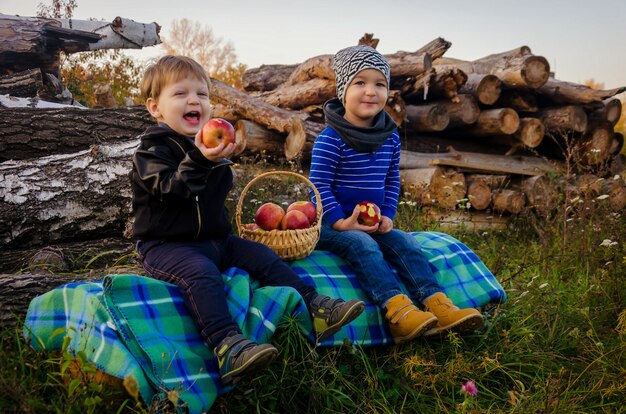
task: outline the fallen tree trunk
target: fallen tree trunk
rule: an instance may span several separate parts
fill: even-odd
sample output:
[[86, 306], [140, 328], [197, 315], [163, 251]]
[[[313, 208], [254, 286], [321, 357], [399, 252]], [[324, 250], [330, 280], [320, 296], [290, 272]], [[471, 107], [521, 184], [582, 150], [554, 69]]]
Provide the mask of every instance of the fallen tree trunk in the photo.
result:
[[443, 105], [447, 110], [449, 118], [449, 122], [447, 128], [453, 128], [470, 124], [474, 124], [478, 119], [481, 111], [473, 95], [466, 94], [458, 95], [458, 102], [443, 101], [439, 101], [438, 104]]
[[584, 85], [558, 80], [554, 78], [549, 78], [545, 84], [537, 89], [537, 92], [557, 104], [587, 104], [595, 102], [600, 102], [604, 100], [626, 91], [626, 87], [622, 87], [609, 90], [598, 90]]
[[450, 119], [446, 107], [437, 103], [432, 104], [418, 105], [410, 105], [406, 106], [406, 114], [407, 122], [406, 126], [407, 130], [416, 131], [424, 131], [428, 132], [444, 130], [448, 125]]
[[28, 70], [0, 77], [0, 94], [6, 94], [18, 97], [31, 97], [38, 96], [41, 90], [42, 92], [44, 88], [42, 73], [40, 69], [30, 69]]
[[515, 133], [518, 129], [520, 125], [520, 120], [517, 112], [509, 108], [498, 108], [481, 111], [475, 123], [462, 127], [461, 130], [465, 133], [475, 136], [509, 135]]
[[312, 105], [320, 104], [336, 96], [336, 86], [334, 80], [324, 79], [317, 79], [313, 78], [299, 83], [291, 84], [286, 83], [271, 91], [262, 94], [257, 97], [270, 104], [281, 108], [300, 109]]
[[[245, 149], [242, 153], [254, 155], [259, 154], [280, 158], [293, 159], [296, 155], [301, 153], [305, 144], [305, 140], [295, 141], [287, 141], [284, 136], [277, 132], [268, 129], [254, 122], [241, 119], [235, 124], [235, 128], [237, 141], [245, 143]], [[291, 140], [295, 137], [291, 135]]]
[[493, 208], [495, 212], [515, 214], [518, 214], [523, 211], [525, 204], [525, 197], [523, 193], [508, 189], [504, 189], [500, 190], [495, 190], [492, 195]]
[[545, 175], [525, 178], [514, 178], [511, 182], [510, 188], [518, 191], [524, 194], [528, 202], [528, 206], [535, 210], [539, 216], [545, 217], [554, 212], [558, 199], [557, 189], [555, 183]]
[[587, 115], [582, 107], [578, 105], [568, 105], [566, 106], [542, 108], [537, 111], [536, 116], [541, 119], [547, 129], [566, 131], [584, 132], [586, 130], [588, 121]]
[[247, 91], [255, 91], [264, 92], [273, 90], [282, 84], [288, 79], [290, 75], [298, 66], [297, 64], [287, 65], [275, 64], [277, 65], [263, 65], [259, 67], [246, 70], [242, 77], [243, 88]]
[[94, 144], [112, 143], [131, 140], [139, 135], [149, 126], [154, 125], [154, 121], [143, 106], [106, 109], [81, 109], [76, 107], [57, 109], [12, 108], [0, 109], [0, 161], [36, 158], [55, 154], [76, 152], [87, 149]]
[[93, 146], [88, 150], [70, 154], [57, 155], [24, 161], [6, 161], [0, 164], [0, 249], [22, 248], [68, 241], [84, 240], [114, 236], [120, 237], [123, 233], [130, 214], [131, 189], [129, 183], [128, 174], [131, 168], [131, 156], [138, 144], [138, 139], [107, 145]]
[[509, 89], [504, 91], [503, 91], [500, 97], [496, 102], [496, 106], [503, 107], [508, 107], [518, 112], [536, 112], [539, 108], [534, 94], [530, 90], [514, 89]]
[[466, 176], [467, 184], [467, 197], [470, 203], [472, 208], [476, 210], [485, 210], [490, 206], [491, 202], [492, 192], [490, 188], [486, 182], [479, 180], [470, 180]]
[[[286, 140], [298, 142], [306, 140], [307, 133], [302, 119], [308, 115], [299, 114], [271, 105], [258, 98], [253, 97], [232, 87], [221, 81], [214, 79], [212, 81], [212, 96], [220, 103], [232, 109], [237, 115], [241, 117], [257, 123], [275, 131], [289, 133]], [[290, 154], [290, 159], [299, 155], [294, 156]]]

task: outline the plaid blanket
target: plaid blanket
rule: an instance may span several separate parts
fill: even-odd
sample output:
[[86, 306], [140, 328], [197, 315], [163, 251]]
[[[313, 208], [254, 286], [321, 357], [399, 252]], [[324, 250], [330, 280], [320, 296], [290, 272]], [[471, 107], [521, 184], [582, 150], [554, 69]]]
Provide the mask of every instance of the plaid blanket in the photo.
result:
[[[100, 283], [74, 283], [62, 286], [32, 300], [25, 321], [25, 334], [32, 346], [38, 349], [60, 349], [65, 336], [70, 336], [70, 351], [75, 353], [82, 350], [97, 368], [118, 378], [132, 376], [137, 380], [142, 398], [149, 404], [155, 399], [166, 399], [170, 390], [177, 390], [179, 408], [193, 413], [208, 410], [218, 396], [230, 390], [221, 385], [214, 356], [206, 346], [186, 309], [179, 289], [173, 285], [137, 275], [109, 275]], [[311, 322], [302, 299], [294, 289], [286, 287], [260, 287], [241, 269], [231, 268], [223, 274], [230, 312], [246, 336], [258, 342], [268, 342], [285, 315], [295, 315], [304, 335], [314, 344]], [[442, 233], [413, 233], [418, 238], [435, 274], [445, 291], [460, 307], [477, 306], [506, 300], [506, 294], [495, 278], [473, 252], [458, 240]], [[289, 263], [296, 273], [314, 283], [320, 293], [347, 298], [360, 298], [366, 302], [366, 310], [356, 320], [320, 345], [325, 346], [342, 345], [346, 338], [362, 346], [382, 345], [392, 342], [381, 312], [364, 294], [354, 273], [346, 262], [329, 252], [314, 251], [309, 257]]]

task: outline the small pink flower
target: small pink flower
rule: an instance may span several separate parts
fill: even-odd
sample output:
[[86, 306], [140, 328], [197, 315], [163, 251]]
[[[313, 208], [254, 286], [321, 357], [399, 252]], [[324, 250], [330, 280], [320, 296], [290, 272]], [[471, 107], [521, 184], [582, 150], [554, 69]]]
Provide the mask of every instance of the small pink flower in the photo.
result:
[[461, 387], [461, 391], [469, 395], [476, 396], [477, 394], [477, 388], [473, 381], [468, 381]]

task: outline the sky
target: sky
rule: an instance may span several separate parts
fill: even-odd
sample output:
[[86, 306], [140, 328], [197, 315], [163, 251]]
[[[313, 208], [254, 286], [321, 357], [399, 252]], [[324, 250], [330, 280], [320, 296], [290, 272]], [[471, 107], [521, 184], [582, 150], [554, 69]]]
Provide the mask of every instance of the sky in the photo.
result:
[[[400, 51], [415, 51], [436, 37], [442, 37], [453, 44], [444, 56], [466, 60], [470, 60], [528, 45], [533, 54], [545, 57], [557, 79], [578, 83], [593, 79], [607, 89], [626, 86], [626, 0], [528, 0], [522, 1], [500, 0], [384, 0], [316, 0], [312, 1], [284, 0], [77, 0], [78, 6], [74, 13], [75, 19], [113, 20], [117, 15], [143, 23], [157, 22], [162, 28], [160, 33], [167, 38], [172, 20], [186, 18], [211, 28], [216, 36], [234, 45], [238, 61], [252, 68], [265, 64], [295, 64], [317, 55], [332, 54], [342, 48], [355, 44], [364, 33], [371, 33], [380, 40], [378, 50], [385, 54]], [[40, 0], [0, 0], [0, 14], [35, 16]], [[128, 54], [143, 60], [162, 55], [164, 50], [157, 46]]]

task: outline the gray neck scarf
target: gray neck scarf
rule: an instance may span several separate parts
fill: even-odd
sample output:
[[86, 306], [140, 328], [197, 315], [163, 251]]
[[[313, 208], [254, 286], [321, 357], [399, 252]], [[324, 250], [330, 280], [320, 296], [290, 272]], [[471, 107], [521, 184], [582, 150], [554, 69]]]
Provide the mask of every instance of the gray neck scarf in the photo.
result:
[[345, 109], [337, 98], [327, 101], [324, 105], [324, 113], [326, 122], [331, 128], [335, 130], [344, 142], [354, 150], [360, 152], [374, 153], [381, 147], [386, 140], [397, 128], [396, 124], [384, 109], [375, 117], [373, 127], [365, 127], [355, 126], [344, 119]]

